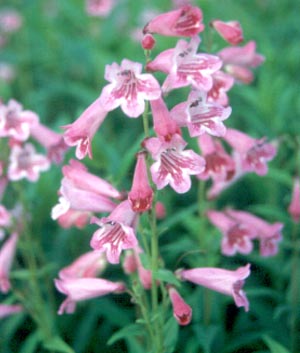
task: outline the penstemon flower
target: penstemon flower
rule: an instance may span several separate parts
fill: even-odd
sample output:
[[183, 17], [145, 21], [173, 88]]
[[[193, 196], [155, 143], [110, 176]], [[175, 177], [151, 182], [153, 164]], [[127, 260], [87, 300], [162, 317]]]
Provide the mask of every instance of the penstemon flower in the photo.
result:
[[169, 287], [168, 292], [173, 308], [173, 315], [178, 323], [183, 326], [185, 326], [189, 324], [192, 318], [192, 309], [183, 299], [178, 292], [174, 287]]
[[288, 208], [288, 211], [292, 218], [295, 223], [298, 223], [300, 219], [300, 181], [299, 177], [296, 177], [294, 180], [294, 184], [292, 196], [292, 199]]
[[213, 84], [212, 88], [208, 91], [207, 96], [207, 101], [210, 102], [214, 102], [224, 106], [228, 106], [228, 97], [226, 92], [227, 92], [231, 89], [234, 84], [234, 78], [220, 70], [219, 70], [212, 75], [213, 80]]
[[144, 112], [145, 106], [145, 100], [151, 100], [159, 98], [161, 94], [161, 90], [158, 81], [150, 74], [142, 74], [142, 64], [125, 59], [123, 59], [120, 66], [116, 62], [111, 65], [106, 65], [105, 72], [105, 79], [111, 83], [103, 88], [99, 99], [103, 107], [106, 111], [110, 111], [120, 106], [124, 113], [131, 118], [137, 118]]
[[0, 304], [0, 319], [2, 319], [6, 317], [14, 314], [19, 313], [23, 311], [23, 307], [21, 305], [17, 304], [13, 305], [5, 304]]
[[93, 16], [105, 17], [109, 15], [114, 5], [114, 0], [85, 0], [85, 8], [88, 15]]
[[237, 21], [230, 21], [226, 22], [219, 20], [214, 20], [211, 22], [211, 26], [219, 33], [219, 35], [229, 43], [233, 45], [236, 45], [243, 41], [243, 34], [241, 26], [239, 22]]
[[19, 235], [16, 232], [12, 234], [9, 237], [2, 246], [0, 250], [0, 290], [2, 293], [6, 293], [10, 290], [11, 286], [9, 278], [9, 274], [15, 254], [16, 250], [17, 243]]

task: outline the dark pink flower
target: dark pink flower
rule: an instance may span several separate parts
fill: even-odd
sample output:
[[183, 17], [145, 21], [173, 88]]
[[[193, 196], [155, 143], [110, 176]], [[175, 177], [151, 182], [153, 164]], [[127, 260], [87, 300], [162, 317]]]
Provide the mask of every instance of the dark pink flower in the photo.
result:
[[65, 129], [64, 136], [65, 143], [69, 146], [76, 146], [76, 156], [78, 159], [82, 159], [88, 154], [89, 157], [92, 158], [91, 142], [96, 132], [100, 126], [103, 122], [107, 115], [107, 111], [103, 107], [100, 101], [100, 98], [99, 98], [89, 106], [80, 116], [76, 121], [71, 124], [61, 127]]
[[120, 282], [112, 282], [104, 279], [96, 278], [66, 278], [64, 279], [56, 279], [54, 280], [56, 288], [63, 294], [67, 295], [67, 298], [63, 302], [58, 310], [58, 314], [62, 314], [65, 312], [69, 314], [74, 313], [77, 302], [106, 295], [115, 292], [119, 293], [125, 291], [125, 285]]
[[299, 222], [300, 218], [300, 181], [299, 177], [298, 177], [294, 179], [294, 184], [292, 198], [291, 202], [288, 208], [288, 211], [292, 217], [294, 222], [297, 223]]
[[131, 208], [129, 201], [125, 200], [116, 207], [109, 216], [101, 219], [94, 217], [91, 219], [91, 223], [96, 223], [100, 228], [94, 233], [90, 243], [91, 247], [95, 250], [106, 252], [107, 260], [113, 264], [119, 263], [119, 258], [123, 249], [131, 249], [137, 246], [137, 241], [133, 227], [134, 222], [136, 217], [136, 213]]
[[159, 98], [161, 94], [160, 85], [153, 75], [149, 74], [142, 74], [142, 64], [125, 59], [123, 59], [120, 66], [116, 62], [111, 65], [106, 65], [105, 74], [105, 79], [111, 83], [103, 88], [100, 97], [100, 101], [106, 111], [110, 111], [120, 106], [124, 113], [131, 118], [137, 118], [144, 112], [145, 106], [145, 100], [151, 100]]
[[141, 44], [142, 44], [142, 48], [146, 50], [152, 50], [154, 47], [156, 42], [153, 36], [152, 35], [152, 34], [147, 33], [149, 34], [145, 34], [142, 39]]
[[235, 220], [227, 215], [226, 213], [213, 210], [209, 210], [207, 213], [207, 216], [211, 223], [215, 225], [222, 232], [223, 236], [221, 244], [222, 253], [225, 255], [230, 256], [234, 255], [238, 252], [244, 254], [248, 254], [252, 251], [253, 247], [252, 239], [254, 239], [257, 235], [256, 230], [246, 223], [246, 224], [240, 221]]
[[241, 267], [234, 271], [226, 270], [218, 268], [196, 268], [188, 270], [181, 270], [177, 271], [180, 279], [188, 281], [208, 288], [226, 295], [233, 296], [235, 303], [238, 307], [244, 307], [247, 312], [249, 309], [249, 303], [247, 299], [246, 295], [242, 289], [246, 278], [250, 275], [250, 264], [245, 265], [247, 266]]
[[205, 166], [205, 162], [202, 157], [191, 150], [183, 150], [187, 143], [178, 134], [174, 134], [169, 142], [156, 138], [150, 138], [144, 141], [144, 144], [147, 150], [151, 153], [152, 157], [156, 162], [152, 165], [150, 169], [153, 181], [159, 190], [169, 184], [178, 193], [185, 193], [191, 188], [191, 182], [190, 175], [196, 175], [202, 172]]
[[151, 71], [162, 71], [167, 73], [168, 75], [163, 84], [162, 89], [164, 92], [168, 92], [174, 89], [191, 85], [196, 89], [205, 91], [209, 91], [213, 85], [212, 75], [221, 68], [222, 62], [218, 56], [202, 53], [196, 53], [200, 42], [200, 37], [193, 37], [189, 43], [183, 40], [179, 40], [175, 48], [173, 49], [169, 49], [161, 53], [152, 61], [147, 64], [147, 69]]
[[191, 37], [195, 35], [204, 30], [204, 26], [201, 22], [203, 17], [201, 9], [197, 7], [193, 7], [189, 5], [187, 5], [178, 9], [165, 13], [159, 15], [153, 19], [145, 26], [143, 30], [144, 34], [149, 33], [154, 33], [166, 36], [180, 36]]
[[6, 105], [0, 103], [0, 137], [10, 137], [18, 141], [24, 141], [29, 138], [30, 132], [31, 127], [37, 123], [39, 119], [36, 113], [31, 111], [23, 110], [22, 105], [15, 100], [11, 99]]
[[249, 172], [254, 172], [260, 176], [265, 175], [268, 171], [267, 162], [271, 160], [275, 157], [277, 151], [275, 146], [271, 144], [265, 143], [265, 138], [257, 139], [253, 138], [248, 135], [237, 130], [231, 129], [227, 129], [224, 139], [234, 148], [236, 152], [240, 154], [241, 162], [241, 166], [244, 171]]
[[9, 279], [9, 274], [13, 261], [15, 255], [18, 238], [18, 234], [14, 233], [10, 235], [10, 236], [5, 242], [2, 246], [0, 250], [0, 291], [3, 293], [7, 293], [10, 289], [11, 285]]
[[174, 287], [169, 287], [168, 291], [169, 295], [173, 308], [173, 314], [176, 320], [180, 325], [185, 326], [189, 324], [191, 320], [192, 316], [192, 309], [183, 299], [178, 292]]
[[227, 106], [228, 104], [228, 97], [226, 92], [228, 92], [232, 87], [234, 83], [234, 78], [231, 76], [227, 74], [222, 71], [216, 71], [212, 76], [213, 80], [213, 84], [212, 88], [208, 91], [207, 97], [207, 101], [210, 102], [214, 102], [219, 104], [223, 106]]
[[8, 168], [8, 178], [13, 181], [16, 181], [25, 178], [32, 182], [34, 182], [38, 180], [40, 172], [48, 170], [50, 167], [50, 162], [46, 156], [37, 153], [33, 145], [27, 142], [24, 146], [14, 145], [11, 150], [10, 157], [10, 162]]
[[144, 152], [140, 152], [137, 156], [137, 161], [135, 169], [133, 181], [131, 190], [128, 194], [128, 199], [134, 212], [144, 212], [148, 210], [152, 207], [153, 191], [150, 186], [148, 178], [146, 161]]
[[243, 41], [243, 34], [241, 26], [239, 22], [237, 21], [230, 21], [226, 22], [219, 20], [214, 20], [211, 22], [211, 26], [219, 33], [219, 35], [229, 43], [233, 45], [236, 45]]

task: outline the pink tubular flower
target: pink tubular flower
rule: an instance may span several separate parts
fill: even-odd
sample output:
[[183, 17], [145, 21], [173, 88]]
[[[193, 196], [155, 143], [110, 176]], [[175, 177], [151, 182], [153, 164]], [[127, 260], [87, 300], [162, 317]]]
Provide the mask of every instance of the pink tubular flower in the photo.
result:
[[154, 47], [156, 42], [154, 38], [151, 34], [145, 34], [142, 39], [141, 44], [143, 49], [148, 50], [152, 50]]
[[298, 176], [296, 179], [295, 177], [294, 184], [292, 198], [291, 202], [288, 208], [288, 211], [292, 218], [295, 223], [298, 223], [300, 219], [300, 180]]
[[12, 181], [16, 181], [25, 178], [32, 182], [34, 182], [38, 180], [40, 172], [48, 170], [50, 167], [50, 163], [47, 157], [40, 154], [37, 154], [33, 145], [27, 142], [24, 146], [14, 145], [11, 150], [10, 159], [10, 163], [8, 167], [8, 178]]
[[237, 270], [233, 271], [216, 268], [196, 268], [189, 270], [181, 270], [177, 271], [178, 274], [181, 280], [186, 280], [191, 282], [208, 288], [226, 295], [232, 296], [235, 302], [238, 307], [244, 307], [247, 312], [249, 309], [249, 303], [245, 294], [242, 288], [244, 284], [245, 280], [250, 274], [250, 264], [247, 264], [246, 266], [238, 268]]
[[0, 319], [4, 318], [13, 314], [18, 313], [23, 311], [23, 307], [20, 305], [15, 304], [15, 305], [0, 304]]
[[156, 162], [152, 165], [150, 169], [153, 181], [159, 190], [169, 184], [178, 193], [185, 193], [191, 188], [191, 182], [190, 175], [196, 175], [202, 172], [205, 167], [205, 162], [202, 157], [191, 150], [183, 150], [187, 143], [178, 134], [174, 134], [169, 142], [156, 138], [150, 138], [144, 141], [144, 144], [147, 150], [151, 153], [152, 157]]
[[109, 15], [114, 5], [114, 0], [86, 0], [86, 6], [85, 4], [87, 14], [91, 16], [94, 16], [105, 17]]
[[144, 27], [143, 32], [144, 34], [149, 33], [154, 33], [166, 36], [180, 36], [191, 37], [195, 35], [204, 30], [204, 25], [200, 22], [202, 22], [203, 15], [201, 9], [197, 7], [193, 7], [189, 5], [187, 5], [178, 9], [165, 13], [159, 15], [153, 19]]
[[15, 255], [18, 237], [18, 233], [14, 233], [10, 235], [10, 236], [5, 242], [2, 246], [0, 250], [0, 291], [3, 293], [7, 293], [10, 289], [11, 285], [8, 277], [12, 264]]
[[197, 49], [200, 42], [200, 37], [192, 37], [190, 43], [180, 39], [174, 49], [169, 49], [159, 54], [154, 60], [147, 64], [147, 69], [151, 71], [162, 71], [167, 73], [168, 75], [162, 86], [163, 93], [174, 89], [191, 85], [196, 89], [205, 91], [207, 92], [212, 88], [213, 84], [212, 74], [219, 70], [222, 66], [222, 62], [218, 56], [203, 53], [197, 54]]
[[234, 174], [235, 170], [235, 165], [234, 161], [230, 155], [226, 152], [219, 140], [213, 139], [209, 134], [204, 134], [198, 137], [198, 143], [201, 150], [202, 154], [205, 159], [206, 163], [204, 171], [197, 176], [199, 179], [206, 180], [210, 177], [215, 180], [225, 180], [230, 178]]
[[73, 263], [59, 271], [59, 278], [63, 280], [70, 278], [91, 278], [95, 277], [105, 269], [106, 265], [106, 261], [104, 257], [104, 254], [96, 251], [91, 251], [82, 255], [76, 259]]
[[226, 212], [229, 216], [238, 221], [250, 227], [257, 232], [257, 236], [260, 241], [260, 254], [265, 257], [270, 256], [276, 255], [278, 251], [278, 243], [282, 240], [282, 236], [281, 232], [284, 224], [278, 222], [271, 224], [256, 216], [247, 212], [243, 211], [239, 211], [228, 209]]
[[[211, 103], [207, 102], [207, 97], [206, 93], [192, 90], [188, 98], [187, 102], [179, 104], [172, 109], [171, 114], [175, 121], [185, 120], [191, 137], [194, 137], [202, 135], [206, 133], [219, 137], [225, 135], [226, 129], [222, 121], [226, 120], [231, 115], [231, 107], [226, 107], [226, 108], [219, 104], [214, 102]], [[182, 126], [183, 121], [178, 123]]]
[[107, 116], [107, 112], [102, 105], [99, 98], [89, 106], [80, 116], [76, 121], [71, 124], [61, 127], [65, 129], [64, 136], [65, 143], [69, 146], [76, 146], [76, 156], [78, 159], [82, 159], [88, 154], [89, 157], [92, 158], [91, 142], [96, 132]]
[[112, 282], [104, 279], [96, 278], [67, 278], [63, 279], [56, 279], [54, 280], [56, 288], [63, 294], [67, 295], [67, 298], [63, 302], [60, 307], [58, 311], [59, 316], [65, 312], [69, 314], [73, 313], [75, 310], [76, 302], [98, 297], [106, 295], [115, 292], [119, 293], [124, 291], [125, 287], [123, 283], [119, 282]]
[[238, 252], [244, 254], [248, 254], [252, 251], [253, 247], [252, 239], [257, 236], [256, 230], [249, 225], [242, 222], [237, 221], [233, 219], [227, 215], [225, 213], [213, 210], [209, 210], [207, 213], [208, 218], [212, 224], [219, 228], [223, 235], [221, 244], [222, 252], [225, 255], [230, 256], [234, 255]]
[[262, 55], [256, 53], [256, 44], [254, 41], [250, 41], [243, 47], [229, 47], [225, 48], [218, 53], [218, 55], [222, 60], [224, 65], [223, 67], [226, 72], [235, 78], [238, 82], [242, 82], [246, 84], [253, 82], [253, 76], [252, 72], [250, 68], [256, 67], [263, 63], [265, 59]]
[[213, 84], [212, 88], [208, 91], [207, 100], [209, 102], [214, 102], [219, 104], [223, 106], [227, 106], [228, 104], [228, 97], [226, 92], [229, 91], [232, 87], [234, 83], [234, 78], [231, 76], [227, 74], [222, 71], [216, 71], [212, 76], [213, 80]]
[[6, 106], [0, 102], [0, 137], [10, 137], [18, 141], [24, 141], [28, 139], [30, 134], [30, 130], [33, 125], [37, 123], [39, 119], [37, 115], [33, 111], [22, 110], [22, 105], [15, 100], [11, 99]]
[[131, 190], [128, 194], [128, 199], [134, 212], [144, 212], [148, 210], [152, 207], [153, 191], [150, 187], [147, 172], [147, 168], [145, 159], [145, 155], [144, 151], [137, 154], [137, 161], [135, 169], [133, 181]]
[[62, 162], [65, 153], [68, 148], [64, 140], [62, 135], [55, 132], [39, 122], [31, 127], [30, 133], [32, 137], [44, 147], [45, 147], [47, 151], [47, 155], [50, 160], [58, 164]]
[[232, 21], [224, 22], [220, 20], [215, 20], [211, 22], [211, 26], [218, 32], [221, 37], [229, 43], [233, 45], [236, 45], [243, 41], [243, 34], [242, 29], [239, 22], [237, 21]]
[[0, 205], [0, 227], [8, 227], [11, 223], [11, 215], [9, 211], [2, 205]]
[[105, 79], [111, 83], [103, 88], [99, 99], [105, 110], [110, 111], [120, 106], [124, 113], [131, 118], [137, 118], [144, 112], [145, 106], [145, 100], [151, 100], [159, 98], [161, 94], [161, 90], [158, 81], [150, 74], [141, 74], [142, 70], [142, 64], [125, 59], [123, 59], [120, 66], [116, 62], [111, 65], [106, 65], [105, 72]]
[[18, 30], [22, 25], [23, 20], [21, 14], [15, 10], [13, 9], [8, 9], [6, 10], [1, 10], [0, 15], [0, 32], [14, 32]]
[[81, 211], [70, 209], [68, 209], [65, 213], [61, 214], [57, 219], [59, 224], [62, 228], [69, 228], [73, 226], [78, 227], [76, 228], [83, 229], [89, 222], [90, 218], [92, 215], [92, 213], [87, 211]]
[[192, 309], [183, 299], [178, 292], [174, 287], [169, 287], [168, 291], [169, 295], [173, 308], [173, 314], [176, 320], [180, 325], [185, 326], [189, 324], [191, 320], [192, 316]]
[[122, 249], [131, 249], [137, 246], [137, 240], [134, 231], [132, 227], [136, 217], [136, 213], [131, 208], [129, 201], [125, 200], [116, 207], [109, 216], [101, 219], [94, 217], [91, 219], [91, 223], [95, 223], [100, 227], [93, 235], [90, 244], [94, 250], [105, 251], [108, 261], [113, 264], [119, 263], [119, 259]]
[[227, 129], [224, 139], [240, 154], [241, 158], [241, 165], [243, 170], [249, 172], [254, 172], [260, 176], [264, 175], [268, 172], [267, 161], [271, 160], [275, 157], [276, 153], [276, 148], [271, 144], [265, 143], [265, 138], [259, 139], [252, 138], [248, 135], [237, 130], [231, 129]]

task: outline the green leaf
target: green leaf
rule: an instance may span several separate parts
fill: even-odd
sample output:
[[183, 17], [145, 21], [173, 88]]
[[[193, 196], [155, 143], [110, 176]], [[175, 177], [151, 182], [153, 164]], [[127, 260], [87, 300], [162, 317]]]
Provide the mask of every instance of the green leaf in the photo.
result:
[[271, 338], [271, 337], [267, 335], [263, 335], [263, 337], [262, 337], [264, 341], [267, 345], [271, 351], [271, 353], [290, 353], [290, 351], [286, 349], [286, 348], [276, 341]]
[[134, 336], [142, 335], [143, 333], [143, 331], [141, 325], [135, 324], [131, 324], [119, 330], [112, 335], [108, 341], [107, 344], [110, 345], [114, 344], [116, 342], [121, 339], [125, 339], [129, 337]]
[[51, 351], [55, 350], [55, 351], [63, 353], [75, 353], [75, 351], [65, 342], [59, 336], [55, 336], [50, 339], [44, 342], [44, 348]]
[[37, 351], [37, 345], [40, 343], [41, 339], [40, 331], [36, 330], [38, 331], [35, 331], [28, 336], [22, 345], [21, 350], [20, 348], [19, 353], [33, 353]]
[[178, 288], [181, 284], [174, 274], [174, 273], [168, 270], [163, 269], [159, 269], [158, 271], [153, 273], [154, 278], [161, 281], [178, 286]]
[[175, 317], [170, 317], [170, 318], [166, 323], [164, 327], [164, 344], [166, 351], [167, 352], [171, 353], [174, 351], [177, 341], [179, 328], [178, 330], [178, 324], [174, 318]]

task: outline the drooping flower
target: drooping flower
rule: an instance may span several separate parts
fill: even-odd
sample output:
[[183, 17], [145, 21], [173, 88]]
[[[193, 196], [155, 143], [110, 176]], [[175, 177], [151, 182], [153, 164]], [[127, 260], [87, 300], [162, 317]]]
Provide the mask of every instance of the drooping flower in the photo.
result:
[[185, 326], [189, 324], [191, 320], [192, 316], [192, 309], [183, 299], [175, 288], [171, 286], [168, 289], [169, 296], [172, 304], [173, 310], [173, 314], [176, 320], [180, 325]]
[[168, 75], [162, 86], [163, 93], [174, 89], [191, 85], [194, 88], [199, 90], [208, 91], [213, 87], [213, 80], [212, 75], [221, 68], [222, 62], [218, 56], [202, 53], [196, 53], [200, 42], [200, 37], [192, 37], [189, 43], [183, 40], [179, 40], [175, 48], [173, 49], [169, 49], [161, 53], [152, 61], [147, 64], [146, 68], [150, 71], [162, 71], [167, 73]]
[[145, 152], [141, 152], [137, 154], [137, 160], [134, 175], [131, 191], [128, 194], [128, 199], [134, 212], [144, 212], [148, 210], [152, 207], [153, 191], [150, 186], [148, 178], [146, 162], [145, 157]]
[[86, 11], [88, 15], [93, 16], [105, 17], [109, 15], [114, 5], [114, 0], [86, 0], [85, 5]]
[[103, 88], [99, 99], [105, 110], [110, 111], [120, 106], [124, 113], [131, 118], [137, 118], [144, 112], [145, 106], [145, 100], [151, 100], [160, 98], [161, 92], [160, 85], [153, 75], [149, 74], [142, 74], [142, 64], [125, 59], [123, 59], [120, 66], [116, 62], [111, 65], [106, 65], [105, 72], [105, 79], [111, 83]]
[[230, 21], [226, 22], [219, 20], [214, 20], [212, 21], [211, 22], [211, 26], [218, 32], [221, 37], [229, 43], [233, 45], [236, 45], [243, 41], [243, 32], [240, 23], [237, 21]]
[[0, 102], [0, 137], [10, 137], [18, 141], [24, 141], [28, 139], [30, 134], [30, 128], [38, 122], [39, 118], [36, 113], [27, 110], [23, 110], [22, 105], [15, 100], [11, 98], [6, 105]]
[[248, 254], [252, 251], [253, 247], [252, 241], [257, 235], [256, 229], [251, 226], [240, 221], [235, 220], [230, 217], [223, 212], [212, 210], [207, 211], [207, 216], [211, 223], [215, 225], [222, 232], [223, 236], [221, 243], [221, 248], [224, 255], [230, 256], [234, 255], [238, 252], [244, 254]]
[[238, 307], [244, 307], [247, 312], [249, 309], [249, 303], [245, 293], [242, 289], [246, 278], [250, 275], [250, 264], [245, 265], [247, 266], [241, 267], [234, 271], [226, 270], [218, 268], [196, 268], [188, 270], [178, 270], [177, 273], [180, 279], [188, 281], [205, 287], [229, 296], [232, 296], [235, 302]]
[[299, 177], [298, 177], [294, 179], [294, 185], [293, 189], [292, 198], [291, 202], [288, 208], [288, 211], [289, 213], [292, 217], [294, 222], [297, 223], [299, 222], [300, 218], [300, 181]]
[[234, 129], [227, 129], [224, 139], [234, 148], [236, 152], [240, 154], [241, 160], [241, 166], [244, 171], [249, 172], [254, 172], [260, 176], [265, 175], [268, 171], [267, 162], [271, 160], [275, 157], [276, 153], [276, 147], [270, 143], [266, 143], [265, 138], [257, 139], [253, 138], [246, 134]]
[[5, 304], [0, 304], [0, 319], [2, 319], [13, 314], [18, 313], [23, 311], [23, 307], [21, 305], [17, 304], [13, 305]]
[[102, 105], [99, 98], [84, 111], [76, 121], [71, 124], [63, 126], [62, 128], [65, 129], [64, 136], [65, 143], [69, 146], [76, 146], [76, 157], [79, 159], [83, 159], [87, 155], [92, 159], [92, 154], [91, 143], [94, 136], [96, 132], [107, 116], [107, 112]]
[[91, 219], [91, 223], [95, 223], [99, 226], [98, 230], [94, 232], [90, 244], [93, 249], [106, 252], [107, 260], [113, 264], [119, 263], [119, 260], [122, 250], [131, 249], [137, 246], [137, 241], [133, 227], [134, 222], [136, 217], [136, 213], [132, 209], [128, 200], [125, 200], [118, 205], [111, 213], [108, 217], [100, 218], [94, 217]]
[[69, 265], [59, 271], [59, 278], [63, 280], [67, 279], [76, 278], [93, 278], [100, 274], [105, 269], [106, 265], [106, 260], [103, 253], [96, 251], [90, 251], [85, 253], [79, 257]]
[[64, 141], [63, 136], [50, 129], [46, 126], [40, 123], [32, 125], [30, 132], [31, 137], [41, 144], [42, 146], [46, 148], [49, 160], [58, 164], [62, 162], [65, 153], [68, 147]]
[[185, 193], [191, 188], [191, 182], [190, 175], [196, 175], [202, 172], [205, 167], [205, 162], [202, 157], [191, 150], [183, 150], [187, 143], [182, 138], [180, 135], [176, 134], [172, 136], [171, 141], [164, 141], [158, 138], [150, 138], [144, 141], [144, 145], [149, 152], [151, 153], [152, 157], [156, 162], [152, 165], [150, 169], [153, 181], [159, 190], [169, 184], [178, 193]]
[[112, 282], [104, 279], [96, 278], [67, 278], [63, 279], [55, 279], [54, 282], [56, 287], [59, 291], [68, 296], [59, 307], [58, 314], [63, 314], [64, 312], [70, 314], [74, 312], [77, 302], [106, 295], [114, 292], [117, 293], [123, 292], [125, 289], [125, 285], [120, 282]]
[[249, 226], [257, 232], [257, 237], [260, 242], [260, 254], [263, 256], [275, 256], [278, 252], [278, 244], [282, 239], [282, 234], [283, 224], [279, 222], [276, 222], [272, 224], [269, 223], [259, 217], [252, 214], [248, 212], [243, 211], [239, 211], [231, 209], [228, 209], [226, 212], [229, 216], [244, 224]]
[[201, 150], [203, 156], [206, 162], [204, 171], [197, 176], [199, 179], [206, 180], [210, 177], [214, 180], [226, 180], [230, 178], [235, 172], [235, 163], [233, 159], [225, 150], [222, 145], [220, 141], [213, 138], [209, 134], [204, 134], [198, 137], [198, 143]]
[[260, 65], [264, 62], [265, 58], [260, 54], [256, 54], [256, 45], [255, 41], [249, 41], [245, 46], [241, 47], [228, 47], [221, 50], [217, 55], [223, 60], [223, 69], [238, 81], [247, 84], [251, 83], [253, 80], [253, 74], [251, 69]]
[[2, 246], [0, 250], [0, 290], [2, 293], [6, 293], [10, 290], [11, 286], [9, 279], [9, 274], [13, 261], [15, 255], [18, 238], [18, 234], [16, 232], [10, 235], [10, 236], [5, 242]]
[[201, 9], [197, 7], [194, 7], [189, 5], [185, 5], [178, 9], [165, 13], [159, 15], [151, 20], [144, 28], [143, 33], [154, 33], [166, 36], [180, 36], [191, 37], [196, 35], [204, 30], [204, 25], [200, 22], [202, 22], [203, 15]]
[[16, 181], [25, 178], [32, 182], [34, 182], [38, 180], [40, 172], [48, 170], [50, 167], [50, 163], [49, 159], [45, 156], [37, 153], [34, 147], [31, 143], [26, 143], [24, 146], [14, 145], [11, 150], [10, 157], [10, 162], [8, 168], [8, 178], [13, 181]]
[[174, 107], [171, 112], [172, 118], [179, 123], [180, 126], [185, 123], [188, 128], [191, 137], [195, 137], [207, 133], [217, 137], [224, 136], [226, 132], [226, 128], [222, 121], [226, 120], [230, 116], [231, 112], [231, 107], [224, 107], [218, 103], [212, 102], [211, 103], [207, 101], [207, 95], [205, 92], [201, 91], [192, 90], [188, 98], [187, 102], [181, 103]]

